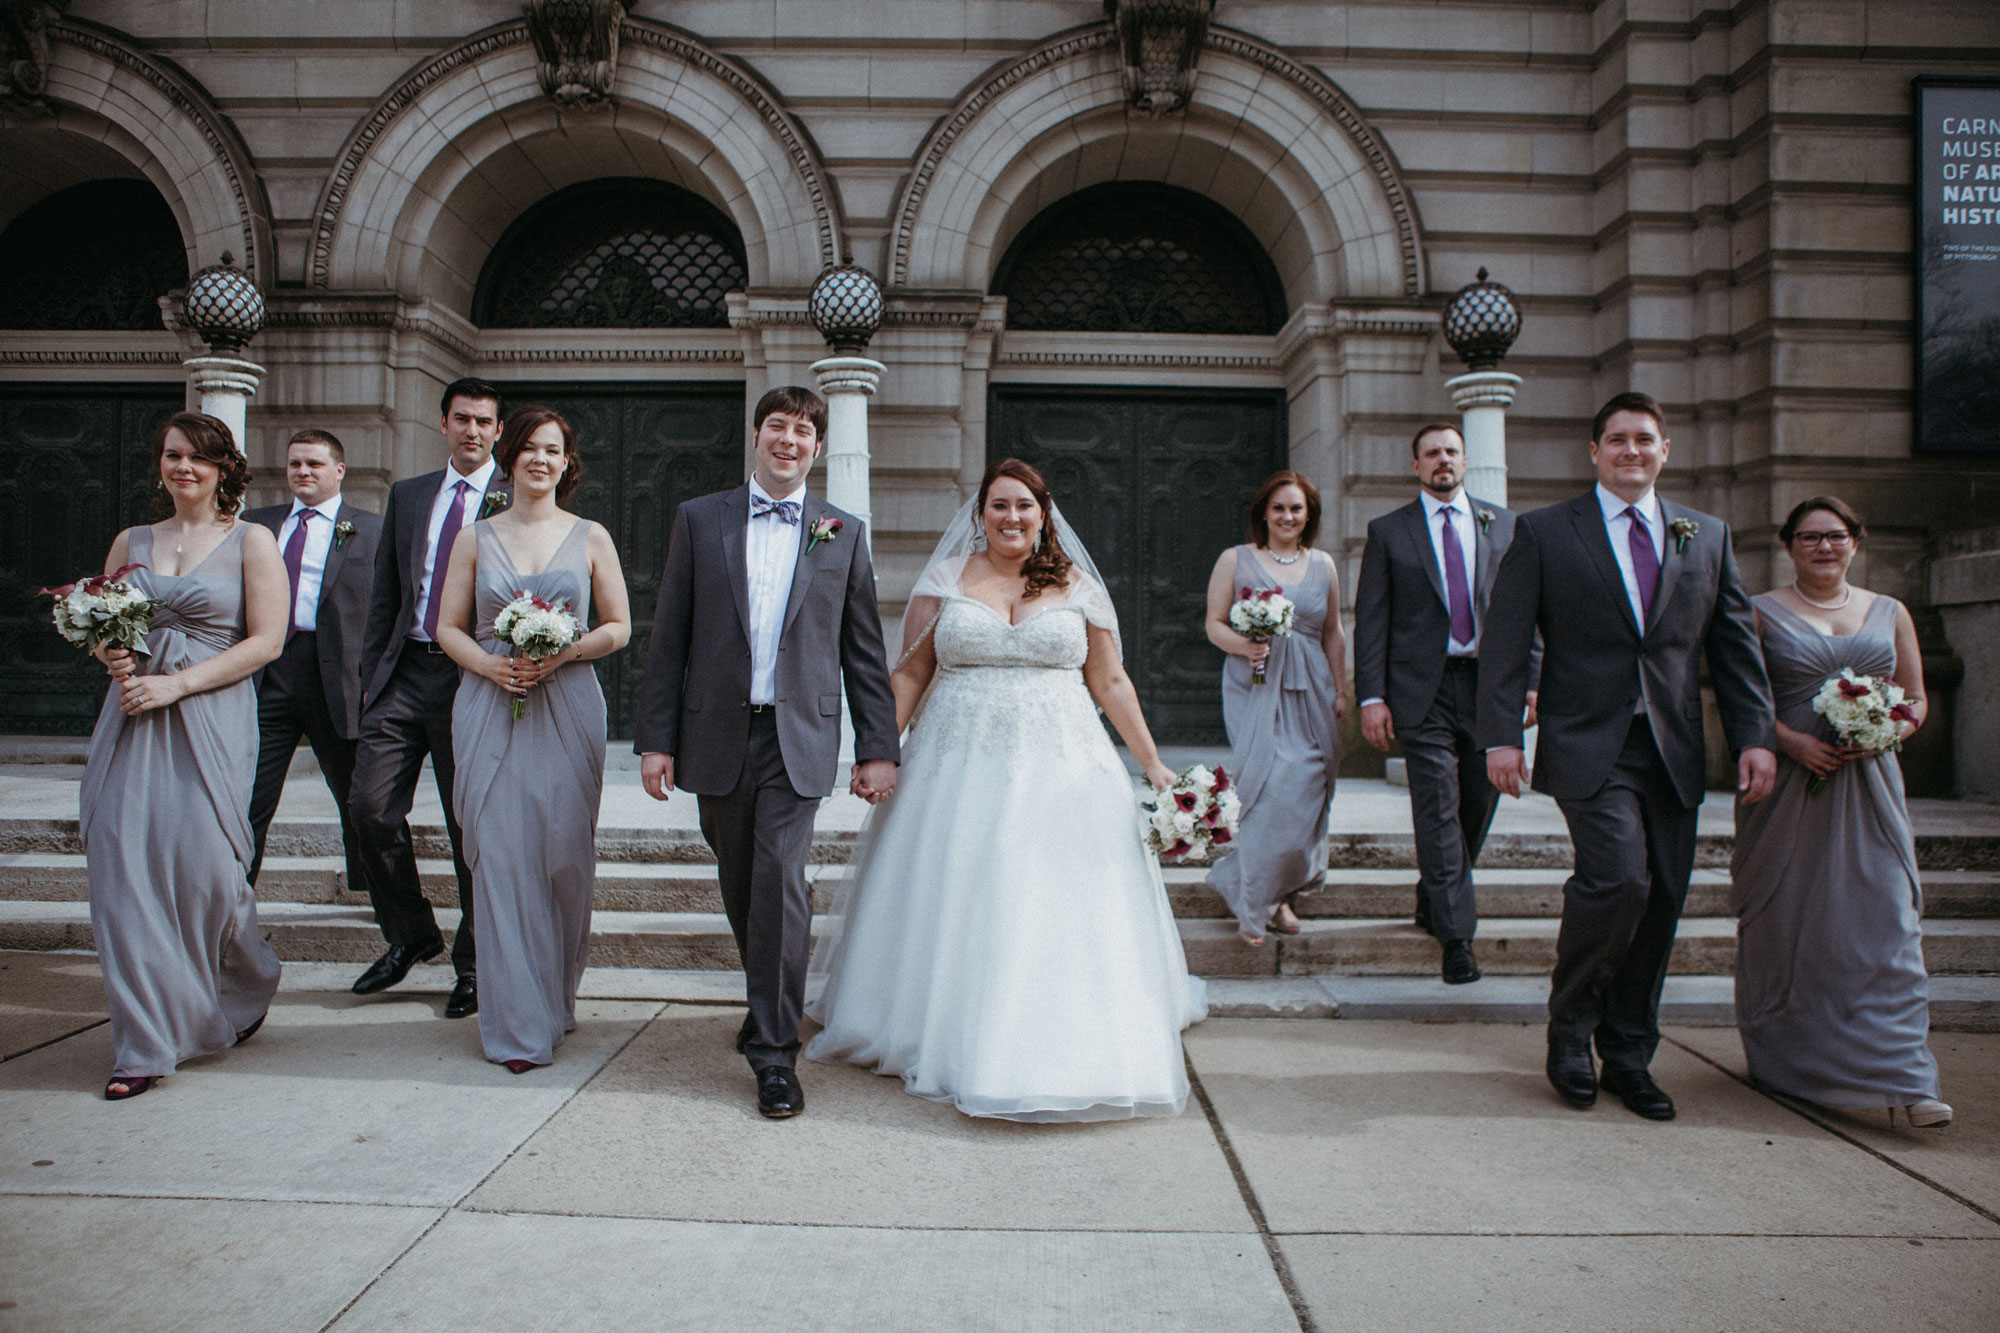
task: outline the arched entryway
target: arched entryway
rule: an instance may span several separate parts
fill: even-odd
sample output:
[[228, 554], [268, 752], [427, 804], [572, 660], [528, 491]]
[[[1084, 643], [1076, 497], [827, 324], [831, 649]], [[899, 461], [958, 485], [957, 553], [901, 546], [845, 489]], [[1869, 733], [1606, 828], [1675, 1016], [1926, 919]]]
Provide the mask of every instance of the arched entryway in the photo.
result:
[[[87, 734], [106, 691], [103, 670], [57, 636], [47, 623], [47, 603], [35, 590], [97, 571], [119, 529], [148, 519], [152, 483], [148, 443], [156, 423], [183, 405], [184, 391], [176, 385], [0, 383], [0, 656], [0, 672], [10, 684], [0, 695], [0, 733]], [[43, 331], [158, 331], [160, 296], [187, 282], [186, 248], [173, 211], [150, 181], [126, 178], [88, 181], [57, 190], [24, 210], [0, 232], [0, 329]]]
[[[1217, 682], [1220, 656], [1203, 635], [1206, 578], [1218, 552], [1241, 539], [1246, 505], [1263, 479], [1287, 460], [1285, 406], [1282, 390], [1009, 383], [991, 389], [987, 458], [1022, 457], [1040, 468], [1103, 572], [1119, 612], [1130, 672], [1156, 738], [1163, 743], [1216, 744], [1224, 741]], [[1195, 192], [1152, 182], [1115, 182], [1079, 191], [1045, 210], [1022, 228], [995, 270], [994, 293], [1006, 297], [1008, 331], [1225, 336], [1276, 334], [1287, 313], [1282, 285], [1269, 258], [1241, 221]]]
[[[483, 328], [676, 330], [727, 327], [726, 297], [747, 284], [743, 238], [729, 218], [706, 200], [668, 183], [638, 177], [588, 181], [556, 192], [526, 211], [500, 236], [483, 267], [472, 301], [474, 320]], [[506, 409], [537, 402], [564, 412], [578, 432], [585, 477], [570, 506], [610, 530], [621, 554], [635, 619], [631, 645], [598, 664], [614, 737], [630, 735], [674, 509], [687, 498], [734, 485], [743, 477], [744, 384], [740, 381], [680, 383], [502, 380]]]

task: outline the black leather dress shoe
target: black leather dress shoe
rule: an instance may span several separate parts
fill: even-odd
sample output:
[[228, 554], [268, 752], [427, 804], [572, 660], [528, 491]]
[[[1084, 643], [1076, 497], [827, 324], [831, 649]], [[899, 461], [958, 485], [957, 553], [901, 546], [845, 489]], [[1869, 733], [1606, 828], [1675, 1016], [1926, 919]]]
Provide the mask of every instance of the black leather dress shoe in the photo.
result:
[[1469, 940], [1449, 940], [1444, 943], [1441, 968], [1441, 979], [1445, 984], [1459, 985], [1478, 981], [1482, 975], [1474, 957]]
[[416, 964], [429, 960], [443, 952], [443, 939], [436, 939], [426, 944], [411, 946], [391, 945], [385, 953], [359, 977], [352, 987], [352, 992], [359, 995], [373, 994], [386, 989], [402, 981]]
[[788, 1118], [798, 1114], [804, 1109], [804, 1096], [802, 1088], [793, 1069], [773, 1067], [757, 1070], [758, 1088], [758, 1111], [767, 1118]]
[[478, 1013], [478, 1005], [475, 973], [466, 973], [459, 976], [442, 1014], [448, 1019], [455, 1019]]
[[757, 1030], [754, 1016], [747, 1015], [735, 1038], [735, 1050], [740, 1054], [745, 1053], [748, 1042], [756, 1035]]
[[1656, 1085], [1645, 1070], [1622, 1071], [1605, 1066], [1600, 1083], [1606, 1090], [1619, 1097], [1625, 1106], [1634, 1113], [1650, 1120], [1667, 1121], [1674, 1119], [1677, 1114], [1672, 1099]]
[[1588, 1047], [1570, 1049], [1551, 1044], [1548, 1050], [1546, 1069], [1549, 1082], [1571, 1107], [1581, 1110], [1593, 1107], [1597, 1099], [1598, 1085], [1595, 1064]]

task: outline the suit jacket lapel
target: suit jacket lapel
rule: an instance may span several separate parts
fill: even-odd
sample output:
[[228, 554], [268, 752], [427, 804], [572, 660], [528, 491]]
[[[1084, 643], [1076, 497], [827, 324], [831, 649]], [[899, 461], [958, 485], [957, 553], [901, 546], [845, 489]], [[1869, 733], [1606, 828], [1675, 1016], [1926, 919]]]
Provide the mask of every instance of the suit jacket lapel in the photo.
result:
[[1475, 563], [1473, 597], [1475, 612], [1484, 604], [1494, 566], [1493, 554], [1488, 525], [1477, 521], [1481, 505], [1467, 493], [1464, 497], [1474, 519]]
[[329, 544], [327, 557], [320, 581], [319, 600], [322, 604], [326, 601], [328, 591], [333, 585], [344, 560], [344, 553], [338, 535], [338, 516], [344, 505], [344, 496], [335, 506], [334, 515], [329, 521], [335, 525], [335, 533]]
[[808, 491], [803, 499], [797, 556], [781, 633], [788, 632], [802, 604], [806, 590], [812, 578], [812, 563], [806, 559], [807, 537], [813, 525], [824, 513], [824, 505]]
[[749, 491], [747, 483], [727, 495], [721, 522], [723, 554], [732, 595], [747, 642], [750, 634], [751, 618], [748, 604], [746, 551]]
[[1414, 542], [1419, 560], [1440, 603], [1449, 612], [1449, 602], [1435, 547], [1432, 543], [1428, 529], [1427, 508], [1420, 498], [1406, 507], [1407, 519], [1406, 527]]
[[1671, 505], [1663, 497], [1659, 503], [1662, 525], [1666, 527], [1663, 556], [1659, 583], [1650, 607], [1646, 628], [1648, 632], [1660, 622], [1664, 609], [1672, 597], [1685, 561], [1672, 534], [1671, 525], [1677, 515]]
[[1570, 504], [1570, 516], [1579, 538], [1601, 580], [1617, 606], [1622, 623], [1631, 630], [1635, 638], [1640, 637], [1640, 630], [1633, 612], [1624, 580], [1611, 547], [1607, 527], [1594, 490]]

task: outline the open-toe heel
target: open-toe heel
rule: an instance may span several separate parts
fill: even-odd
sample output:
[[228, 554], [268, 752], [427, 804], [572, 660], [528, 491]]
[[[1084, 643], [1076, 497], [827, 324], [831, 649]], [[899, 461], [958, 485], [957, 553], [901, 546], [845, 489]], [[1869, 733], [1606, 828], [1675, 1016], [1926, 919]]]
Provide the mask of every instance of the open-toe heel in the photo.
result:
[[[128, 1077], [115, 1077], [107, 1082], [104, 1093], [105, 1100], [110, 1101], [124, 1100], [141, 1095], [151, 1089], [157, 1081], [157, 1076], [130, 1076]], [[122, 1087], [122, 1091], [116, 1090]]]

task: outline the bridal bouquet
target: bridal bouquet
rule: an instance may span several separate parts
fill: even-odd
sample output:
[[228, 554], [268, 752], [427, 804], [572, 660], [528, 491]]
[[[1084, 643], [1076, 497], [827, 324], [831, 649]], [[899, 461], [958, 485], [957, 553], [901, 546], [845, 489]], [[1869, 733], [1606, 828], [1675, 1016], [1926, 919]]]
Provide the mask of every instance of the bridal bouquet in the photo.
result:
[[[1873, 752], [1900, 750], [1901, 741], [1900, 722], [1916, 722], [1915, 712], [1904, 700], [1904, 690], [1892, 680], [1864, 675], [1857, 676], [1850, 668], [1842, 668], [1839, 675], [1828, 679], [1812, 700], [1812, 709], [1828, 724], [1839, 744]], [[1816, 774], [1808, 781], [1808, 792], [1815, 792], [1825, 785], [1825, 779]]]
[[[550, 601], [518, 590], [514, 598], [497, 614], [494, 624], [495, 637], [510, 646], [519, 654], [539, 662], [560, 653], [582, 636], [581, 626], [563, 598]], [[526, 700], [516, 696], [511, 703], [512, 718], [517, 721], [525, 716]]]
[[[1249, 639], [1262, 642], [1291, 635], [1295, 613], [1294, 604], [1284, 596], [1282, 588], [1255, 589], [1245, 586], [1239, 590], [1238, 600], [1231, 606], [1228, 617], [1230, 627]], [[1253, 668], [1253, 685], [1263, 685], [1266, 678], [1265, 663], [1260, 662]]]
[[53, 598], [53, 624], [62, 637], [90, 653], [108, 643], [116, 643], [141, 656], [150, 653], [145, 641], [157, 604], [125, 579], [143, 564], [129, 564], [111, 573], [83, 579], [57, 588], [43, 588], [38, 591]]
[[1182, 770], [1173, 784], [1141, 804], [1146, 813], [1145, 833], [1147, 845], [1169, 862], [1206, 858], [1212, 846], [1225, 846], [1234, 840], [1240, 811], [1240, 801], [1224, 768], [1218, 765], [1213, 771], [1198, 764]]

